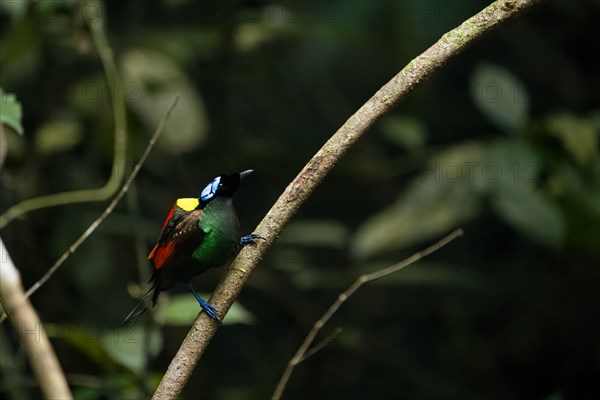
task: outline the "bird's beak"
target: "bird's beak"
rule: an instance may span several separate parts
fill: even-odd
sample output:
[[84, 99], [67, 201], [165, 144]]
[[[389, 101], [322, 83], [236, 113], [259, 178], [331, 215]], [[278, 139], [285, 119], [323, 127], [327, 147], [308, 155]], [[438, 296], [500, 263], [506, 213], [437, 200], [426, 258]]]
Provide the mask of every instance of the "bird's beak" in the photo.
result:
[[244, 171], [240, 173], [240, 180], [243, 180], [254, 172], [252, 169], [250, 169], [245, 171]]

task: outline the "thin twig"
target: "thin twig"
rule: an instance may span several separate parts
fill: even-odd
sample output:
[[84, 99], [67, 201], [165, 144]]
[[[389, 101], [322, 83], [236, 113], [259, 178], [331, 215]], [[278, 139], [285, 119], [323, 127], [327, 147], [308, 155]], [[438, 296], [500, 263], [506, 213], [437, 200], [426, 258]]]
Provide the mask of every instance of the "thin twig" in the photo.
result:
[[59, 362], [38, 315], [25, 294], [19, 272], [14, 265], [8, 252], [2, 240], [0, 238], [0, 297], [7, 311], [11, 313], [11, 321], [27, 353], [31, 367], [42, 392], [47, 399], [71, 399], [72, 395]]
[[[220, 311], [219, 315], [223, 318], [240, 292], [259, 262], [285, 226], [347, 151], [362, 137], [377, 120], [390, 110], [450, 59], [458, 54], [474, 41], [542, 0], [497, 0], [480, 12], [456, 28], [443, 35], [436, 43], [412, 61], [401, 71], [380, 89], [353, 115], [340, 128], [323, 146], [305, 166], [299, 174], [288, 186], [258, 226], [255, 232], [266, 239], [255, 246], [246, 246], [234, 261], [209, 300]], [[171, 363], [153, 397], [157, 400], [174, 399], [179, 397], [193, 370], [216, 332], [218, 325], [204, 313], [200, 313]]]
[[169, 108], [161, 120], [159, 125], [153, 135], [140, 159], [134, 168], [129, 177], [119, 192], [103, 212], [63, 254], [47, 272], [44, 276], [29, 288], [26, 293], [29, 297], [38, 290], [66, 260], [69, 256], [75, 252], [78, 248], [95, 230], [113, 211], [116, 206], [127, 192], [160, 135], [166, 122], [170, 116], [180, 97], [176, 95]]
[[272, 400], [278, 400], [280, 399], [292, 373], [295, 367], [317, 351], [323, 347], [320, 343], [311, 350], [309, 348], [320, 330], [331, 318], [337, 311], [360, 287], [367, 283], [384, 277], [403, 269], [440, 249], [463, 234], [462, 229], [457, 229], [431, 246], [398, 263], [378, 271], [360, 276], [347, 290], [340, 294], [336, 300], [323, 315], [314, 325], [295, 354], [290, 360], [280, 380], [272, 397]]
[[307, 359], [314, 355], [326, 346], [336, 338], [344, 330], [340, 327], [337, 327], [332, 333], [319, 343], [313, 347], [309, 350], [305, 352], [295, 365], [303, 362]]
[[[42, 277], [27, 290], [26, 294], [27, 298], [37, 291], [41, 286], [47, 282], [50, 278], [58, 269], [80, 246], [95, 230], [113, 211], [116, 206], [128, 190], [163, 130], [165, 124], [179, 100], [179, 96], [176, 96], [165, 114], [162, 118], [159, 125], [150, 140], [144, 152], [126, 181], [122, 188], [103, 212], [81, 235], [62, 255]], [[0, 317], [0, 323], [6, 318], [6, 314]]]
[[113, 55], [102, 28], [101, 13], [88, 20], [92, 40], [98, 52], [104, 70], [113, 110], [115, 124], [114, 137], [114, 156], [111, 175], [102, 188], [94, 189], [78, 190], [47, 195], [25, 200], [11, 207], [0, 216], [0, 230], [14, 220], [34, 210], [68, 204], [101, 201], [108, 199], [116, 193], [123, 179], [126, 159], [127, 133], [127, 124], [125, 99], [120, 90], [121, 82], [114, 60]]

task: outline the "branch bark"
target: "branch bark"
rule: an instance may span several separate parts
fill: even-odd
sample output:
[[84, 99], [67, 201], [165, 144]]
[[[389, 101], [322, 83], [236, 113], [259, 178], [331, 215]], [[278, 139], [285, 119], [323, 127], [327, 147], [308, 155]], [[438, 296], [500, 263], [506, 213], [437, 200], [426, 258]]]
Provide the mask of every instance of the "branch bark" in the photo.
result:
[[53, 348], [46, 334], [43, 326], [35, 310], [24, 292], [19, 272], [14, 265], [2, 240], [0, 238], [0, 296], [6, 309], [11, 315], [11, 321], [18, 334], [27, 354], [36, 379], [45, 398], [50, 399], [71, 399], [72, 395], [61, 367], [57, 359]]
[[[221, 317], [226, 313], [257, 265], [284, 227], [310, 195], [341, 158], [367, 131], [378, 119], [403, 99], [451, 58], [459, 53], [469, 44], [513, 17], [530, 8], [542, 0], [497, 0], [456, 28], [443, 35], [437, 42], [411, 62], [371, 97], [324, 145], [306, 165], [296, 178], [291, 182], [258, 226], [255, 232], [266, 238], [255, 246], [248, 246], [243, 249], [231, 266], [211, 297], [210, 302], [219, 309]], [[194, 323], [166, 372], [153, 398], [157, 400], [178, 398], [195, 367], [219, 326], [202, 312]]]

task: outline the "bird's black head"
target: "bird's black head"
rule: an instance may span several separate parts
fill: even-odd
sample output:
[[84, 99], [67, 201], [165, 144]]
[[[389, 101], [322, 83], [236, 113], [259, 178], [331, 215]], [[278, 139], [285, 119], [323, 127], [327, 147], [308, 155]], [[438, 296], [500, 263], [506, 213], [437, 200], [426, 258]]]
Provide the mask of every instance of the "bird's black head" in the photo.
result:
[[199, 198], [201, 207], [205, 206], [212, 200], [217, 197], [231, 197], [238, 188], [242, 180], [253, 172], [253, 170], [247, 170], [242, 172], [229, 175], [220, 175], [216, 177], [203, 189]]

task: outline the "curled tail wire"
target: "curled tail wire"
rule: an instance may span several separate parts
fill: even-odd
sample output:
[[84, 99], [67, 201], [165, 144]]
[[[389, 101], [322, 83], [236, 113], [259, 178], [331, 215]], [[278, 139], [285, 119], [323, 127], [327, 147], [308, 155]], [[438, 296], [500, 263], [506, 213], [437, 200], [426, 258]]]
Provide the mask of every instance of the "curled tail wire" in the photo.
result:
[[136, 305], [131, 311], [125, 318], [121, 324], [120, 327], [130, 326], [134, 324], [140, 316], [144, 314], [144, 312], [148, 309], [144, 303], [146, 299], [152, 292], [154, 288], [152, 287], [145, 293]]

